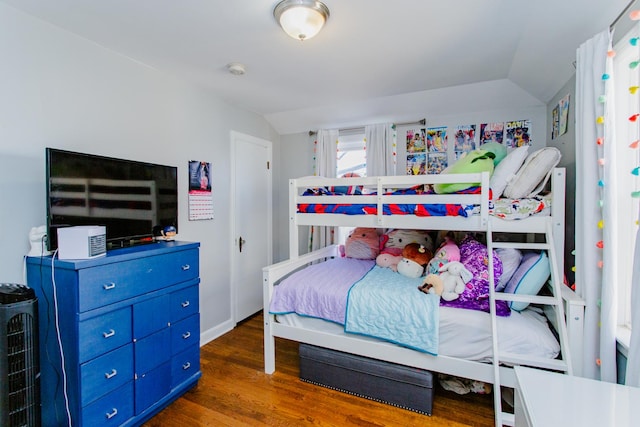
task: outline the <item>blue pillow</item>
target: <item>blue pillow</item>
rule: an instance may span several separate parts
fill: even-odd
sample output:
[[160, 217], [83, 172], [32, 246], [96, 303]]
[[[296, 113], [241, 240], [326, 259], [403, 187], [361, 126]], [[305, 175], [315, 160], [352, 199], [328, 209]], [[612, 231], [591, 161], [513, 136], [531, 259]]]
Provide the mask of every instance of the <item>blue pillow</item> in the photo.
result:
[[[550, 275], [550, 264], [545, 251], [540, 252], [528, 252], [523, 255], [521, 263], [505, 287], [504, 292], [525, 295], [537, 295], [540, 290], [544, 285]], [[523, 311], [530, 303], [511, 301], [510, 308], [516, 311]]]

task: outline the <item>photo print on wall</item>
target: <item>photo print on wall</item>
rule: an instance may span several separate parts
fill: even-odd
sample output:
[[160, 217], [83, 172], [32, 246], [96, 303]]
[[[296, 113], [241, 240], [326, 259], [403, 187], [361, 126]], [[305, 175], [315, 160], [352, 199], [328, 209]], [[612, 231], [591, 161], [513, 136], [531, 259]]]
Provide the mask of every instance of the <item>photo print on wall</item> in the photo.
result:
[[447, 151], [448, 149], [448, 142], [447, 127], [435, 127], [431, 128], [427, 128], [426, 138], [428, 155], [427, 160], [427, 173], [432, 174], [437, 174], [447, 167], [448, 163]]
[[417, 129], [407, 130], [406, 135], [406, 150], [407, 156], [406, 169], [407, 175], [412, 175], [425, 174], [426, 168], [426, 129], [422, 128], [423, 129]]
[[492, 142], [503, 143], [504, 123], [500, 122], [498, 123], [482, 123], [480, 126], [480, 145], [488, 142]]
[[530, 130], [531, 132], [531, 124], [530, 120], [517, 120], [515, 121], [510, 121], [505, 123], [505, 135], [506, 133], [505, 142], [507, 148], [514, 148], [531, 145]]
[[476, 149], [476, 124], [470, 125], [460, 125], [456, 126], [454, 145], [455, 158], [458, 159], [464, 154]]
[[211, 163], [202, 161], [192, 161], [189, 161], [189, 181], [188, 204], [189, 212], [188, 216], [189, 220], [200, 220], [213, 219], [213, 204], [211, 174]]

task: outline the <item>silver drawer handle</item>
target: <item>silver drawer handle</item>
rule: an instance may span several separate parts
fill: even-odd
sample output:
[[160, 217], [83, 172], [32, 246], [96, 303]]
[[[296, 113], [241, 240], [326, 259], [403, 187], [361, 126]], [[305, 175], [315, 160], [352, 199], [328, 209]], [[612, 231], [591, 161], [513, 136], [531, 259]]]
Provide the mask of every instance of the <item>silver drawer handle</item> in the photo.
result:
[[182, 369], [185, 370], [189, 369], [191, 365], [190, 362], [188, 362], [182, 365]]
[[105, 378], [109, 379], [112, 378], [117, 375], [117, 371], [116, 369], [112, 369], [111, 373], [105, 373]]
[[187, 265], [184, 265], [181, 267], [183, 271], [186, 271], [190, 269], [190, 265], [189, 264], [185, 264]]
[[183, 302], [182, 301], [181, 306], [184, 308], [188, 307], [190, 304], [190, 302], [188, 300]]
[[103, 337], [105, 338], [109, 338], [115, 335], [115, 330], [111, 329], [107, 332], [103, 332]]
[[191, 333], [189, 332], [185, 332], [187, 333], [182, 334], [182, 338], [184, 339], [188, 339], [191, 335]]
[[113, 408], [111, 413], [109, 413], [105, 414], [107, 419], [110, 419], [114, 417], [118, 412], [116, 408]]
[[112, 282], [103, 285], [103, 289], [106, 290], [114, 289], [116, 286], [116, 284]]

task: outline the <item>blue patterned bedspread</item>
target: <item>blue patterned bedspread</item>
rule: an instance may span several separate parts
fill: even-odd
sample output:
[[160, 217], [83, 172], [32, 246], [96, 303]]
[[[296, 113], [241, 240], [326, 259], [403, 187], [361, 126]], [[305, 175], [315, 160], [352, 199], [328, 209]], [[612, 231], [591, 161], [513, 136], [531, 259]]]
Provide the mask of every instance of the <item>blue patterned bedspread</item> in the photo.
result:
[[420, 351], [437, 355], [439, 338], [439, 296], [421, 292], [417, 289], [422, 283], [422, 278], [412, 279], [386, 268], [376, 266], [351, 288], [348, 295], [345, 331], [378, 338]]

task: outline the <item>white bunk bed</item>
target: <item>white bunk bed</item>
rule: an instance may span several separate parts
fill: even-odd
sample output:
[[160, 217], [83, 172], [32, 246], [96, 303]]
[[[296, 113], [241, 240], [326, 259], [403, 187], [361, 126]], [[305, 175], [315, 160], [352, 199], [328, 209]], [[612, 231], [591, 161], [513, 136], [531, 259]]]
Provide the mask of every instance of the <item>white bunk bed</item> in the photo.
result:
[[[574, 372], [572, 361], [581, 354], [583, 313], [580, 301], [562, 281], [564, 243], [564, 222], [565, 172], [563, 168], [555, 168], [551, 178], [551, 211], [546, 215], [535, 215], [519, 220], [505, 220], [489, 214], [489, 173], [349, 178], [349, 185], [361, 186], [376, 194], [333, 196], [302, 195], [306, 189], [345, 185], [345, 179], [328, 179], [313, 177], [290, 180], [289, 197], [289, 260], [263, 268], [265, 373], [275, 372], [275, 338], [278, 337], [389, 362], [494, 384], [495, 417], [496, 425], [513, 425], [513, 415], [503, 412], [500, 386], [515, 388], [515, 378], [512, 366], [523, 365], [554, 370], [570, 374]], [[282, 279], [310, 264], [342, 255], [336, 245], [301, 255], [299, 251], [299, 227], [311, 225], [417, 229], [434, 230], [454, 230], [486, 233], [486, 241], [489, 254], [496, 248], [534, 249], [548, 251], [552, 276], [547, 287], [549, 296], [527, 296], [494, 292], [493, 256], [489, 256], [491, 352], [490, 361], [471, 360], [443, 355], [434, 356], [384, 341], [296, 322], [280, 322], [269, 310], [274, 288]], [[500, 353], [497, 335], [496, 300], [519, 301], [543, 305], [551, 323], [555, 326], [561, 350], [561, 358], [552, 359]], [[477, 205], [476, 214], [468, 216], [444, 216], [384, 215], [384, 208], [390, 204], [404, 204], [408, 203]], [[298, 213], [299, 204], [317, 203], [334, 204], [339, 196], [339, 203], [375, 205], [376, 214], [361, 215]], [[480, 182], [480, 192], [476, 194], [399, 194], [392, 190], [432, 184]], [[496, 232], [526, 234], [525, 242], [495, 242], [492, 236]]]

